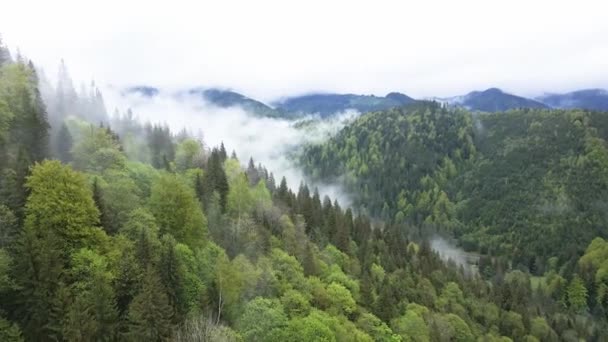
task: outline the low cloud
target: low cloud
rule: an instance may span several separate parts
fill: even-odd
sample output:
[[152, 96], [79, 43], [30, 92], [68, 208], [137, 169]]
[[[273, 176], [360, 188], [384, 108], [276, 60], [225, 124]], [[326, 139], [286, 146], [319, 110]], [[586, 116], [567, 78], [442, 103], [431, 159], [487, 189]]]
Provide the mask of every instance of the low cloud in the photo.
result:
[[185, 129], [194, 136], [201, 137], [206, 145], [211, 147], [216, 146], [223, 142], [228, 152], [235, 151], [242, 165], [246, 165], [252, 156], [256, 164], [260, 163], [274, 174], [277, 186], [283, 176], [287, 179], [288, 185], [293, 191], [297, 191], [301, 182], [305, 181], [311, 189], [318, 187], [321, 196], [328, 195], [332, 200], [337, 199], [343, 207], [351, 204], [351, 200], [340, 185], [311, 182], [289, 157], [304, 144], [321, 142], [334, 134], [349, 121], [360, 113], [353, 111], [349, 111], [336, 115], [331, 120], [321, 120], [313, 115], [294, 121], [284, 119], [257, 117], [239, 107], [221, 108], [205, 102], [200, 96], [190, 95], [178, 95], [171, 91], [161, 91], [157, 96], [148, 97], [137, 94], [122, 94], [115, 89], [109, 89], [104, 92], [110, 105], [122, 109], [131, 108], [138, 119], [143, 122], [160, 123], [167, 124], [174, 133]]
[[446, 262], [450, 261], [454, 262], [458, 267], [462, 266], [468, 274], [476, 274], [478, 271], [477, 264], [479, 257], [477, 254], [467, 252], [460, 248], [454, 243], [443, 237], [436, 235], [429, 240], [431, 248]]

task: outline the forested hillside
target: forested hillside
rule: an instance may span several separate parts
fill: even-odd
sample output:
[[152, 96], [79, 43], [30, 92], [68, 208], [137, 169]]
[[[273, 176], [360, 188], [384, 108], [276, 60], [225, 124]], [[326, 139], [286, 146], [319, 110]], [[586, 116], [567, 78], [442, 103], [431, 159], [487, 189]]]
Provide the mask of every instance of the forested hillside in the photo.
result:
[[[493, 275], [498, 260], [505, 260], [512, 268], [543, 277], [535, 279], [543, 286], [551, 286], [547, 281], [556, 273], [567, 279], [585, 271], [577, 262], [593, 238], [608, 236], [606, 210], [608, 182], [608, 151], [606, 147], [608, 117], [606, 113], [575, 110], [538, 110], [526, 109], [490, 114], [474, 114], [458, 109], [450, 109], [434, 102], [386, 111], [366, 114], [345, 128], [326, 143], [307, 147], [301, 157], [302, 164], [314, 178], [340, 181], [348, 187], [355, 199], [355, 207], [363, 208], [374, 217], [406, 227], [410, 234], [439, 231], [456, 236], [463, 247], [483, 253], [482, 261], [493, 260], [491, 267], [480, 265], [483, 274]], [[589, 280], [588, 286], [590, 293], [604, 293], [603, 286]], [[599, 306], [603, 299], [590, 297], [589, 304]]]
[[[544, 172], [540, 188], [556, 196], [568, 196], [572, 220], [582, 225], [602, 223], [599, 208], [602, 192], [588, 181], [603, 170], [602, 115], [574, 112], [513, 112], [524, 117], [504, 128], [499, 115], [474, 119], [468, 112], [453, 112], [432, 104], [364, 116], [325, 147], [310, 148], [308, 161], [323, 160], [320, 176], [331, 175], [330, 166], [349, 174], [349, 184], [360, 187], [363, 196], [357, 204], [370, 202], [369, 211], [387, 217], [386, 224], [372, 224], [370, 217], [348, 209], [302, 184], [296, 194], [287, 187], [285, 178], [276, 183], [272, 173], [250, 160], [245, 169], [235, 153], [229, 157], [223, 145], [212, 149], [185, 133], [176, 134], [164, 126], [139, 123], [129, 110], [99, 124], [103, 98], [99, 92], [76, 94], [65, 68], [59, 84], [47, 89], [48, 102], [64, 103], [66, 93], [75, 94], [69, 107], [43, 103], [35, 66], [20, 56], [16, 61], [0, 59], [0, 341], [559, 341], [606, 339], [605, 241], [595, 239], [580, 262], [580, 276], [558, 270], [555, 263], [548, 262], [542, 285], [532, 286], [530, 274], [512, 269], [501, 260], [487, 262], [483, 277], [441, 260], [424, 239], [411, 239], [405, 225], [432, 224], [476, 239], [480, 246], [491, 246], [492, 240], [468, 230], [466, 223], [478, 220], [480, 226], [503, 212], [488, 209], [470, 219], [470, 203], [498, 193], [479, 189], [477, 199], [466, 195], [466, 187], [484, 187], [472, 181], [486, 166], [507, 171], [491, 151], [508, 156], [536, 140], [538, 149], [558, 150], [561, 138], [572, 152], [559, 158], [529, 155], [541, 159], [539, 169], [508, 180], [514, 184], [549, 169], [556, 179], [563, 172], [593, 172], [561, 185]], [[546, 136], [521, 134], [507, 139], [516, 124], [528, 129], [556, 133]], [[527, 115], [539, 120], [558, 118], [554, 126], [536, 125]], [[497, 223], [493, 230], [507, 239], [510, 233]], [[528, 185], [520, 185], [512, 194], [517, 197]], [[583, 234], [576, 241], [585, 244]]]

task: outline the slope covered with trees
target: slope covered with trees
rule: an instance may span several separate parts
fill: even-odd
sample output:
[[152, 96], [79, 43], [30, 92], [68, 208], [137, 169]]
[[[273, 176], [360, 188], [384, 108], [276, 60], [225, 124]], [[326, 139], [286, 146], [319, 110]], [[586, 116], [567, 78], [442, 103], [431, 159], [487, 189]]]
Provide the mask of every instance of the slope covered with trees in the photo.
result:
[[[173, 134], [166, 127], [140, 124], [130, 112], [114, 116], [110, 125], [87, 121], [90, 113], [66, 113], [58, 126], [49, 125], [44, 104], [39, 98], [35, 69], [21, 58], [0, 65], [0, 141], [2, 181], [0, 195], [0, 341], [395, 341], [544, 341], [606, 338], [605, 305], [595, 303], [595, 287], [589, 286], [590, 275], [602, 272], [602, 241], [594, 242], [580, 263], [589, 272], [566, 280], [555, 269], [542, 288], [532, 288], [529, 275], [504, 268], [485, 278], [468, 273], [451, 263], [444, 263], [424, 240], [410, 240], [400, 223], [372, 224], [368, 216], [344, 208], [303, 184], [294, 194], [284, 178], [277, 184], [272, 173], [252, 162], [244, 169], [235, 154], [229, 158], [223, 146], [209, 150], [187, 133]], [[434, 144], [436, 155], [451, 150], [458, 169], [475, 158], [470, 124], [465, 113], [453, 123], [464, 130], [453, 137], [459, 146]], [[50, 149], [48, 140], [56, 130], [62, 138], [61, 150]], [[412, 124], [431, 129], [423, 119]], [[431, 142], [415, 135], [421, 145]], [[432, 116], [448, 116], [438, 109]], [[441, 133], [452, 137], [448, 126]], [[443, 216], [443, 207], [435, 210]]]
[[515, 262], [542, 274], [549, 258], [558, 257], [561, 263], [574, 262], [594, 237], [606, 235], [606, 218], [603, 207], [607, 199], [608, 156], [605, 142], [608, 123], [605, 113], [577, 111], [519, 110], [493, 114], [474, 114], [458, 109], [449, 109], [434, 103], [419, 105], [365, 115], [344, 129], [327, 143], [308, 147], [302, 155], [303, 166], [316, 178], [337, 180], [346, 184], [356, 198], [355, 205], [366, 209], [374, 216], [390, 221], [418, 226], [430, 226], [456, 234], [467, 248], [513, 257]]
[[[446, 108], [435, 102], [363, 115], [324, 144], [306, 147], [301, 157], [302, 164], [314, 178], [341, 182], [351, 191], [355, 206], [367, 211], [374, 217], [403, 226], [410, 236], [422, 232], [444, 232], [456, 236], [463, 248], [482, 252], [480, 270], [489, 277], [505, 262], [508, 268], [521, 270], [539, 276], [540, 285], [545, 286], [557, 276], [571, 279], [583, 271], [578, 261], [593, 238], [608, 236], [605, 204], [608, 199], [608, 151], [606, 143], [608, 124], [606, 113], [575, 110], [539, 110], [525, 109], [493, 114], [473, 114], [463, 110]], [[588, 297], [590, 306], [601, 307], [603, 299]], [[595, 288], [593, 281], [589, 281], [586, 288]]]

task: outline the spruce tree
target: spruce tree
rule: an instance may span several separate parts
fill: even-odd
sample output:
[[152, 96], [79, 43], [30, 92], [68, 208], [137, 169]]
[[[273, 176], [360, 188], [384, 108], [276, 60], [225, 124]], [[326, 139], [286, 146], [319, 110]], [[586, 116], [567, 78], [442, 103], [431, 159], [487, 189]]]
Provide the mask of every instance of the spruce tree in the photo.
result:
[[5, 47], [2, 41], [2, 37], [0, 35], [0, 67], [4, 65], [12, 62], [10, 52], [6, 46]]
[[128, 317], [129, 321], [129, 325], [128, 336], [129, 340], [146, 342], [151, 341], [164, 341], [170, 338], [172, 328], [171, 321], [173, 314], [172, 309], [165, 290], [158, 275], [150, 265], [144, 276], [142, 288], [130, 304]]
[[220, 149], [219, 148], [219, 153], [220, 159], [223, 164], [227, 158], [227, 152], [226, 150], [223, 142], [221, 142]]
[[246, 172], [247, 177], [250, 185], [256, 185], [260, 179], [260, 177], [254, 163], [253, 158], [250, 158]]
[[71, 152], [73, 145], [73, 140], [68, 128], [64, 122], [60, 128], [56, 138], [56, 152], [59, 159], [60, 160], [65, 163], [68, 163], [72, 161], [72, 156]]
[[112, 227], [110, 220], [105, 203], [103, 198], [103, 194], [98, 182], [98, 178], [96, 176], [93, 181], [92, 190], [94, 203], [98, 210], [100, 214], [99, 219], [100, 219], [100, 223], [103, 229], [109, 234], [114, 233], [116, 229]]

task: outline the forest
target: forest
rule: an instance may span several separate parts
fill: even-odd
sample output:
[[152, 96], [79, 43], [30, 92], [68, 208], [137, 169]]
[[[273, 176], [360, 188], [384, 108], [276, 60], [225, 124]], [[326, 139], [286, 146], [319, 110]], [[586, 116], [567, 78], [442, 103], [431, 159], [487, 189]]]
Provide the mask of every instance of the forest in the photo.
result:
[[[339, 178], [357, 197], [351, 209], [302, 184], [295, 192], [255, 160], [238, 160], [238, 151], [227, 152], [223, 145], [211, 147], [186, 132], [172, 132], [167, 126], [140, 122], [130, 110], [108, 114], [101, 91], [93, 84], [77, 92], [63, 62], [56, 85], [48, 82], [31, 61], [18, 54], [15, 59], [0, 45], [0, 341], [571, 341], [608, 339], [608, 243], [605, 239], [605, 204], [608, 169], [605, 140], [608, 123], [601, 112], [530, 110], [480, 115], [431, 103], [363, 115], [325, 144], [306, 147], [301, 162], [316, 178]], [[480, 251], [479, 272], [472, 273], [440, 257], [430, 246], [425, 231], [452, 233], [467, 249]]]

